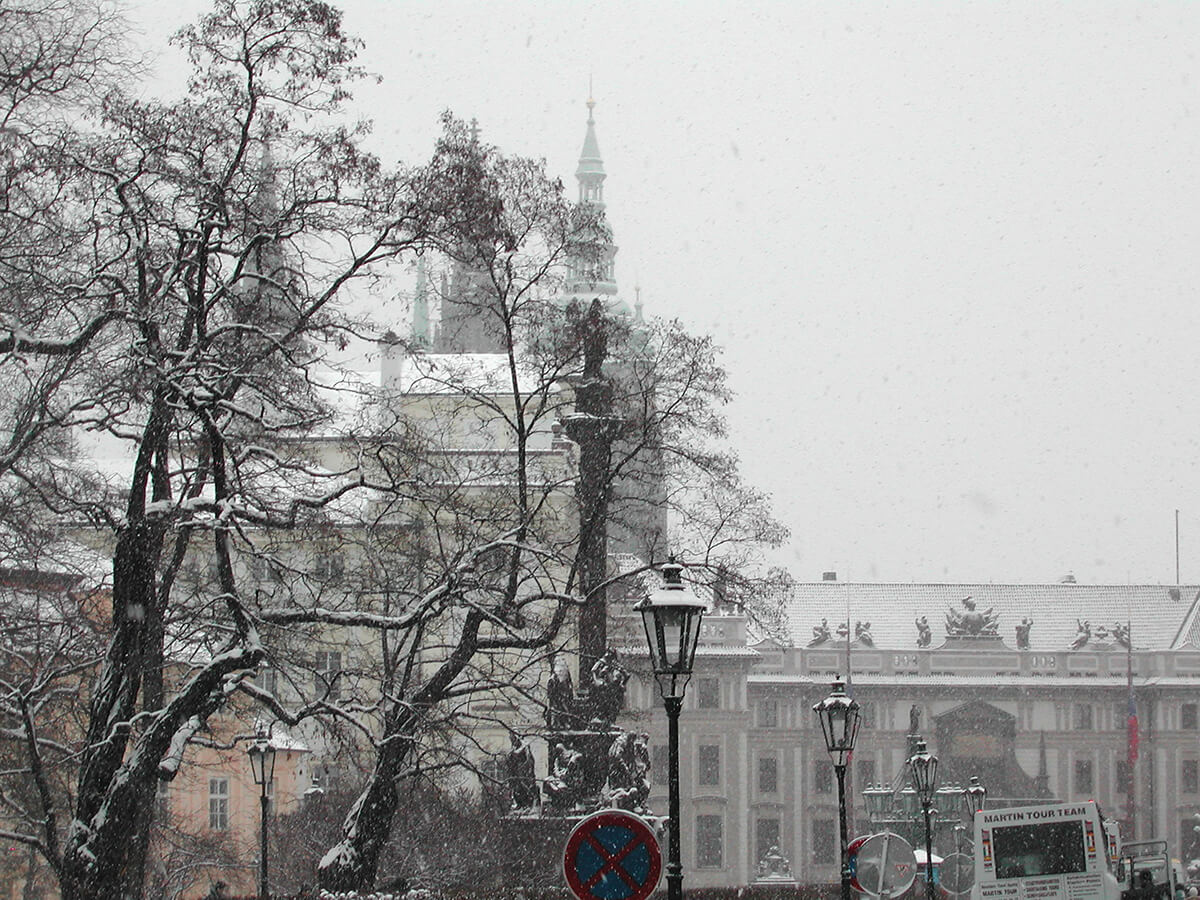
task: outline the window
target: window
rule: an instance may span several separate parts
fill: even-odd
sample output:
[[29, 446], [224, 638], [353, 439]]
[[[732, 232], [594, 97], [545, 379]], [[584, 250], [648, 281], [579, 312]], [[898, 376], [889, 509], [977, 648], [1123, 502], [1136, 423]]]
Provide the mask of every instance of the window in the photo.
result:
[[856, 782], [855, 789], [859, 790], [875, 783], [876, 777], [875, 760], [868, 758], [855, 760], [856, 772]]
[[1077, 759], [1074, 763], [1074, 792], [1077, 794], [1091, 794], [1094, 790], [1093, 765], [1092, 760], [1084, 759]]
[[774, 756], [760, 756], [758, 763], [758, 789], [760, 794], [775, 794], [778, 790], [778, 759]]
[[833, 787], [833, 767], [831, 762], [827, 759], [817, 760], [814, 770], [813, 778], [814, 792], [822, 794], [827, 794], [832, 793]]
[[336, 651], [318, 651], [315, 655], [314, 667], [315, 671], [315, 689], [318, 694], [330, 700], [337, 700], [340, 696], [340, 681], [337, 677], [341, 671], [341, 653]]
[[1188, 730], [1198, 730], [1198, 707], [1196, 703], [1184, 703], [1181, 707], [1181, 729]]
[[259, 669], [254, 680], [256, 685], [263, 690], [273, 694], [277, 691], [277, 671], [269, 665], [263, 664]]
[[699, 754], [698, 784], [708, 786], [714, 786], [719, 785], [721, 780], [720, 745], [699, 745]]
[[761, 728], [778, 728], [779, 714], [778, 700], [773, 699], [765, 699], [760, 701], [757, 706], [757, 726]]
[[1090, 704], [1075, 704], [1073, 708], [1073, 728], [1076, 730], [1093, 730], [1093, 706]]
[[669, 777], [669, 747], [662, 745], [654, 745], [652, 749], [651, 775], [653, 783], [661, 785], [666, 785]]
[[696, 867], [720, 868], [723, 864], [723, 823], [720, 815], [697, 815], [696, 820]]
[[[1127, 794], [1132, 772], [1131, 767], [1126, 758], [1119, 758], [1116, 764], [1116, 783], [1115, 788], [1117, 793], [1123, 794]], [[1124, 751], [1121, 756], [1124, 757]]]
[[228, 827], [229, 779], [222, 777], [209, 778], [209, 829], [219, 831], [227, 831]]
[[1182, 761], [1181, 784], [1183, 793], [1195, 794], [1200, 791], [1200, 765], [1196, 759], [1185, 759]]
[[342, 578], [344, 571], [344, 559], [341, 553], [334, 552], [323, 552], [316, 555], [314, 569], [314, 576], [323, 581], [337, 582]]
[[876, 704], [871, 701], [860, 702], [860, 716], [859, 725], [860, 729], [868, 729], [875, 727], [876, 717]]
[[[1088, 868], [1083, 829], [1078, 821], [1053, 821], [1033, 824], [996, 827], [992, 830], [996, 879], [1017, 878], [1036, 875], [1056, 875], [1085, 872]], [[1018, 886], [1014, 886], [1013, 893], [1023, 893]]]
[[814, 864], [833, 864], [836, 860], [835, 847], [836, 843], [835, 834], [835, 822], [831, 819], [815, 819], [812, 824], [812, 856]]
[[699, 709], [720, 709], [720, 683], [718, 678], [699, 678], [697, 682], [697, 704]]
[[771, 848], [779, 849], [780, 841], [780, 819], [775, 817], [757, 819], [755, 825], [755, 843], [756, 853], [755, 862], [763, 860]]

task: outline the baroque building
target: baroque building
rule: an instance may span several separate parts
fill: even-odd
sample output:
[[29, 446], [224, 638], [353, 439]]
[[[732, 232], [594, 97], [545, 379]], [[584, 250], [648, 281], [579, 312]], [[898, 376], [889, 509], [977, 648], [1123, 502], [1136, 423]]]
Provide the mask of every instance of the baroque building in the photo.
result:
[[[688, 887], [753, 883], [769, 850], [778, 846], [797, 882], [832, 883], [839, 877], [837, 785], [812, 706], [826, 696], [835, 677], [847, 678], [863, 713], [861, 730], [847, 779], [852, 837], [883, 829], [869, 820], [863, 790], [891, 793], [903, 787], [911, 733], [920, 732], [940, 762], [942, 820], [935, 830], [934, 854], [954, 853], [958, 791], [976, 774], [988, 790], [988, 807], [1043, 801], [1096, 799], [1106, 817], [1119, 820], [1124, 840], [1164, 839], [1184, 863], [1200, 855], [1193, 827], [1200, 808], [1200, 586], [1048, 584], [868, 584], [830, 580], [796, 585], [782, 639], [758, 639], [738, 612], [718, 610], [705, 618], [695, 671], [681, 720], [683, 857]], [[628, 716], [650, 732], [654, 765], [653, 809], [666, 810], [666, 721], [655, 685], [650, 679], [631, 683]], [[630, 622], [630, 648], [638, 647]], [[1131, 736], [1131, 707], [1138, 723]]]

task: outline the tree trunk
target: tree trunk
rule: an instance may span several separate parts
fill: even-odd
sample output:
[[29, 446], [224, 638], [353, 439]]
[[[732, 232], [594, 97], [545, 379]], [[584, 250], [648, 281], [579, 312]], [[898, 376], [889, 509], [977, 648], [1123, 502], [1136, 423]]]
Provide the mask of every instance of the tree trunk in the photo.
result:
[[318, 867], [318, 882], [321, 888], [330, 892], [369, 891], [374, 887], [381, 852], [389, 837], [399, 798], [396, 782], [412, 741], [393, 737], [377, 754], [376, 763], [366, 786], [349, 812], [344, 823], [342, 840], [327, 852]]
[[113, 783], [124, 763], [130, 735], [128, 724], [136, 710], [145, 660], [149, 613], [155, 606], [155, 573], [162, 541], [162, 530], [143, 521], [127, 527], [119, 536], [114, 556], [112, 611], [114, 630], [90, 710], [88, 744], [84, 752], [75, 817], [68, 834], [62, 868], [62, 900], [108, 900], [125, 896], [134, 841], [130, 841], [131, 827], [142, 819], [141, 806], [153, 803], [153, 785], [147, 794], [144, 785]]

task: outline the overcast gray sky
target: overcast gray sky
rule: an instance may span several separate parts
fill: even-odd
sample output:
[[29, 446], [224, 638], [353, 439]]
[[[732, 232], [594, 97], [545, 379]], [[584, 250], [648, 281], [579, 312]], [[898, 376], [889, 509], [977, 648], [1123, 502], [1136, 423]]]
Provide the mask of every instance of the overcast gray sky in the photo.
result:
[[[348, 0], [346, 24], [368, 42], [361, 61], [385, 80], [357, 91], [359, 109], [376, 120], [374, 147], [384, 158], [419, 161], [430, 153], [442, 109], [479, 120], [483, 138], [509, 152], [545, 157], [572, 191], [592, 78], [598, 136], [608, 175], [606, 199], [618, 243], [617, 279], [629, 300], [637, 283], [649, 314], [676, 317], [719, 338], [738, 398], [728, 412], [748, 480], [770, 494], [793, 539], [777, 559], [806, 581], [831, 568], [852, 580], [1053, 581], [1071, 571], [1083, 582], [1174, 582], [1174, 509], [1181, 509], [1182, 579], [1200, 582], [1200, 169], [1197, 109], [1200, 3], [908, 3], [524, 2]], [[130, 6], [152, 44], [208, 4], [188, 1]]]

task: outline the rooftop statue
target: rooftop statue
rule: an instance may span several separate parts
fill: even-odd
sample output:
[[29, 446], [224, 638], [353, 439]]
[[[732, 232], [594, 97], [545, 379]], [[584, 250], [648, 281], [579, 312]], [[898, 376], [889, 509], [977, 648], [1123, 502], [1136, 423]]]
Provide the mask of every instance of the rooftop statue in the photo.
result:
[[1033, 622], [1032, 618], [1023, 617], [1021, 623], [1015, 627], [1017, 649], [1029, 649], [1030, 645], [1030, 633]]
[[918, 630], [917, 642], [917, 646], [922, 648], [930, 646], [931, 642], [931, 630], [926, 616], [922, 616], [914, 621]]
[[947, 635], [952, 636], [998, 636], [998, 616], [994, 613], [992, 608], [982, 611], [976, 610], [976, 602], [969, 596], [960, 601], [966, 611], [960, 612], [952, 608], [947, 612], [946, 617]]
[[1130, 646], [1130, 641], [1129, 626], [1118, 622], [1112, 626], [1112, 635], [1115, 641], [1121, 646], [1128, 649]]
[[870, 632], [871, 622], [856, 621], [855, 626], [855, 639], [868, 647], [873, 646], [873, 638]]
[[831, 632], [826, 618], [822, 618], [820, 625], [812, 627], [813, 639], [809, 642], [808, 646], [816, 646], [825, 642], [831, 639]]
[[1071, 650], [1079, 649], [1086, 645], [1091, 638], [1091, 630], [1090, 621], [1077, 619], [1077, 633], [1070, 645]]

